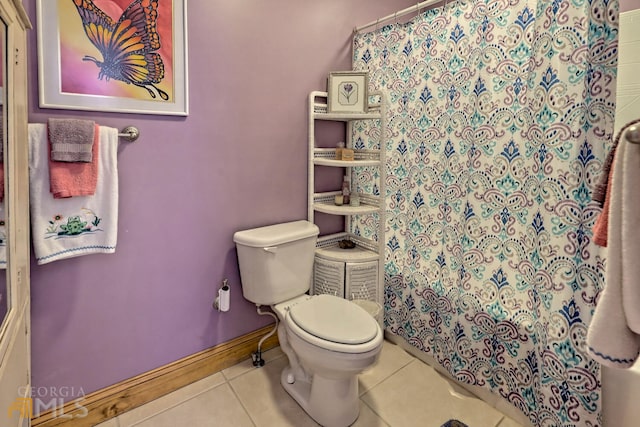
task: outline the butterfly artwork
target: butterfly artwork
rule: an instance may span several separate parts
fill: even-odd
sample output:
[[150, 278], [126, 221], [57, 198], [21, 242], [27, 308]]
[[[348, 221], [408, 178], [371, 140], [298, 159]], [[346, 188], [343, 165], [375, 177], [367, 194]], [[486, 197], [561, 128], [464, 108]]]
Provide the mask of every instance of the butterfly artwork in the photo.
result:
[[81, 60], [92, 62], [99, 68], [98, 79], [108, 81], [112, 79], [137, 86], [146, 89], [150, 97], [155, 99], [159, 96], [163, 100], [168, 101], [169, 95], [157, 86], [165, 78], [165, 68], [162, 57], [158, 52], [161, 46], [160, 35], [157, 28], [158, 10], [158, 4], [160, 0], [134, 0], [125, 9], [117, 21], [95, 5], [92, 0], [69, 0], [73, 2], [82, 21], [84, 31], [88, 39], [99, 52], [102, 58], [86, 54]]

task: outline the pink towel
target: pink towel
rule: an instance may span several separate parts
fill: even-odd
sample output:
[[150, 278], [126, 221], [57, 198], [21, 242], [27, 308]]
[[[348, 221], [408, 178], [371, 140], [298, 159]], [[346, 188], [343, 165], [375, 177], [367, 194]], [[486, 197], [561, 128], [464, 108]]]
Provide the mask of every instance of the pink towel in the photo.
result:
[[603, 170], [598, 182], [593, 190], [592, 199], [595, 202], [602, 208], [602, 210], [593, 227], [593, 239], [595, 244], [607, 248], [610, 201], [612, 187], [611, 183], [613, 179], [613, 167], [618, 147], [623, 134], [626, 133], [627, 129], [633, 125], [640, 123], [640, 119], [636, 119], [628, 123], [620, 129], [616, 135], [610, 150], [603, 165]]
[[627, 129], [633, 125], [640, 123], [640, 119], [636, 119], [626, 124], [619, 130], [614, 139], [610, 150], [603, 165], [603, 170], [598, 182], [595, 186], [592, 195], [592, 200], [598, 204], [602, 208], [606, 199], [606, 195], [610, 189], [609, 181], [614, 176], [611, 172], [611, 168], [614, 162], [616, 151], [623, 134], [626, 133]]
[[[52, 161], [50, 153], [49, 155], [50, 183], [50, 190], [54, 198], [67, 198], [77, 196], [85, 196], [94, 195], [97, 183], [98, 173], [99, 131], [99, 126], [95, 124], [94, 141], [92, 148], [92, 161], [86, 163], [82, 162], [76, 163]], [[51, 141], [49, 141], [49, 153], [51, 152]]]
[[609, 215], [611, 200], [612, 185], [614, 170], [613, 162], [609, 168], [609, 177], [607, 183], [606, 191], [603, 208], [596, 221], [593, 228], [593, 237], [594, 243], [602, 247], [607, 247], [608, 235]]

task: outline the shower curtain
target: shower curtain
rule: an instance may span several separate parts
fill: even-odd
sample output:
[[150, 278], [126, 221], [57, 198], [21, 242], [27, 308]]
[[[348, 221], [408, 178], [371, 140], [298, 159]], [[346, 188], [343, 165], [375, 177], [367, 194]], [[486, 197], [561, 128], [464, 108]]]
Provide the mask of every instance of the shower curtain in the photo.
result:
[[[614, 117], [617, 56], [618, 0], [458, 0], [421, 14], [408, 23], [388, 25], [354, 37], [353, 69], [370, 71], [370, 89], [382, 91], [387, 102], [386, 173], [385, 292], [385, 328], [434, 358], [460, 382], [487, 387], [513, 404], [537, 426], [600, 426], [600, 367], [586, 354], [586, 334], [604, 278], [605, 256], [592, 242], [592, 227], [600, 210], [590, 198], [611, 143]], [[354, 127], [356, 148], [377, 148], [376, 132], [364, 124]], [[371, 217], [352, 224], [355, 234], [372, 235]]]

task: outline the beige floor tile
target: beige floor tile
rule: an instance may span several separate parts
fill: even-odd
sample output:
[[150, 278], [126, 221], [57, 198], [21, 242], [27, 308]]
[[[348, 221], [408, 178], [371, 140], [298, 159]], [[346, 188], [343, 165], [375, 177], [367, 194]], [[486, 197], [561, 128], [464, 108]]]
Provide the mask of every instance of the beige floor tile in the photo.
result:
[[516, 424], [509, 424], [508, 423], [509, 427], [513, 426], [528, 427], [534, 427], [528, 418], [518, 409], [513, 405], [504, 399], [498, 399], [497, 403], [493, 406], [504, 415], [506, 419], [510, 419]]
[[178, 405], [198, 395], [207, 390], [217, 387], [225, 382], [223, 375], [219, 372], [192, 384], [188, 385], [148, 403], [123, 414], [118, 417], [120, 421], [120, 427], [132, 425], [139, 421], [170, 408]]
[[355, 423], [353, 423], [351, 427], [391, 427], [381, 418], [365, 403], [361, 399], [360, 408], [360, 413], [358, 418]]
[[253, 427], [254, 425], [229, 385], [225, 383], [215, 388], [206, 391], [178, 405], [167, 409], [153, 416], [130, 425], [125, 425], [121, 423], [121, 427], [173, 427], [177, 426], [220, 427]]
[[[215, 426], [299, 427], [318, 426], [286, 392], [280, 384], [280, 373], [289, 361], [279, 347], [263, 353], [266, 364], [263, 368], [255, 368], [250, 359], [120, 416], [99, 425], [99, 427], [157, 427], [191, 425], [200, 427]], [[478, 399], [469, 397], [431, 367], [415, 358], [395, 344], [385, 341], [379, 361], [375, 366], [360, 375], [361, 410], [359, 418], [352, 427], [401, 427], [406, 426], [439, 427], [449, 419], [457, 419], [472, 427], [524, 427], [518, 422]]]
[[504, 415], [482, 401], [477, 399], [469, 398], [452, 393], [447, 382], [430, 367], [420, 361], [416, 360], [407, 365], [362, 396], [361, 399], [378, 414], [381, 418], [394, 427], [413, 427], [419, 425], [423, 427], [439, 427], [450, 419], [456, 419], [474, 427], [495, 427]]
[[523, 425], [514, 420], [510, 418], [505, 416], [500, 422], [497, 426], [498, 427], [523, 427]]
[[364, 372], [359, 377], [359, 392], [360, 396], [381, 382], [415, 359], [400, 347], [390, 342], [385, 341], [379, 359], [375, 365]]
[[[233, 366], [223, 370], [222, 372], [224, 376], [227, 380], [230, 380], [249, 371], [257, 369], [253, 364], [253, 360], [249, 358]], [[266, 364], [281, 357], [285, 356], [280, 347], [278, 346], [263, 353], [262, 357]]]
[[284, 356], [267, 363], [264, 367], [252, 370], [230, 381], [231, 386], [242, 404], [257, 427], [271, 427], [275, 426], [282, 427], [290, 426], [297, 427], [315, 426], [319, 425], [311, 419], [297, 403], [294, 399], [289, 396], [280, 383], [280, 373], [288, 363], [288, 359]]
[[113, 418], [111, 419], [106, 421], [102, 423], [96, 425], [93, 427], [120, 427], [117, 418]]

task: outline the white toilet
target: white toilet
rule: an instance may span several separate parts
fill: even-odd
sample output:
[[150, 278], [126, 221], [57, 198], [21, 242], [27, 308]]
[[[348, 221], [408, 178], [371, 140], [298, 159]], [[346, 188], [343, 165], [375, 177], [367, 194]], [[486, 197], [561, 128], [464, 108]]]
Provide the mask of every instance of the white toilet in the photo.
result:
[[315, 421], [324, 426], [331, 427], [349, 426], [359, 417], [358, 379], [357, 375], [374, 364], [377, 360], [383, 345], [383, 333], [377, 321], [361, 307], [345, 299], [330, 295], [310, 296], [306, 294], [310, 287], [313, 268], [315, 245], [319, 231], [317, 226], [307, 221], [302, 220], [235, 232], [234, 239], [237, 249], [244, 298], [258, 305], [270, 305], [280, 321], [277, 328], [280, 345], [289, 360], [289, 365], [283, 371], [281, 377], [282, 386]]

